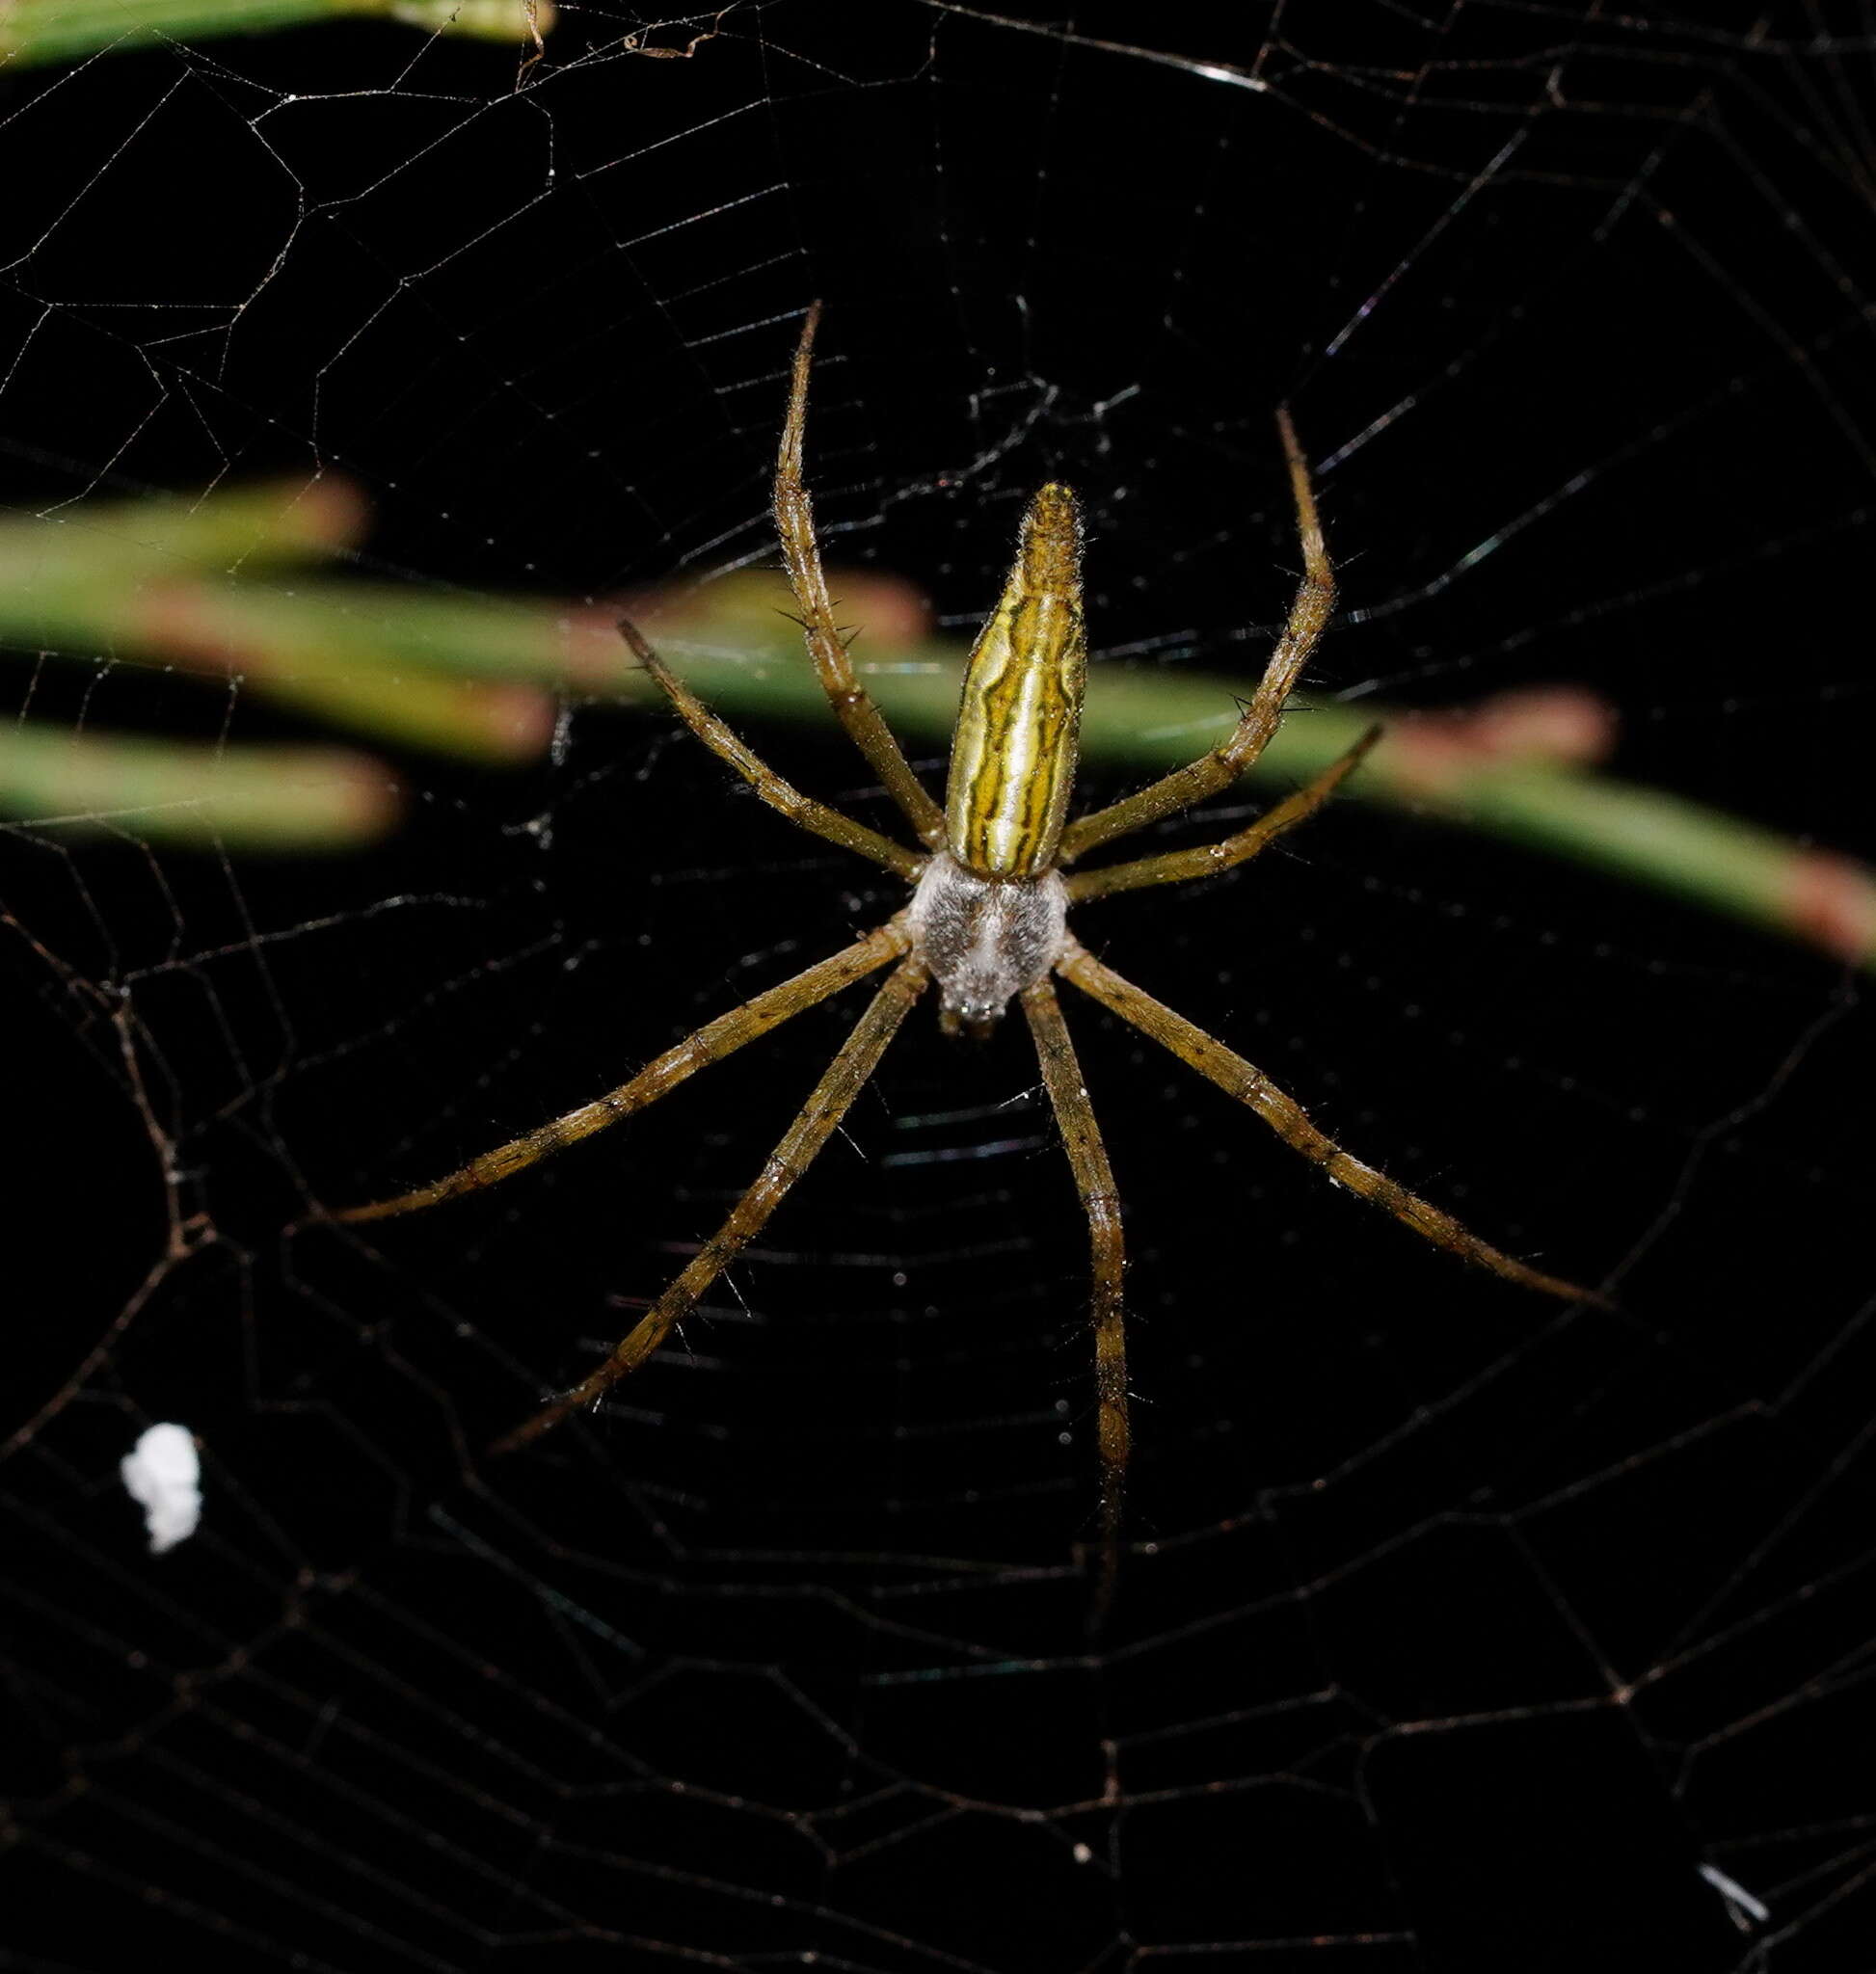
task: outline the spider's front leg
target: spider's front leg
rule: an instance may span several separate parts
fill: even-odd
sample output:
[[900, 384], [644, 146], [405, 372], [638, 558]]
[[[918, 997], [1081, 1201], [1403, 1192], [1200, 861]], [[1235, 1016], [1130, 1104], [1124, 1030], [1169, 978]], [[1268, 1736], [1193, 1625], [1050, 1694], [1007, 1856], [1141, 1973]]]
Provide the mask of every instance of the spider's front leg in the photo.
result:
[[713, 1020], [662, 1054], [631, 1079], [603, 1096], [477, 1158], [441, 1179], [400, 1194], [326, 1214], [335, 1222], [357, 1223], [408, 1214], [487, 1187], [532, 1166], [543, 1158], [592, 1135], [657, 1101], [689, 1077], [905, 953], [911, 943], [903, 911], [845, 948]]
[[1101, 1468], [1102, 1560], [1093, 1614], [1097, 1622], [1111, 1601], [1117, 1569], [1124, 1483], [1131, 1447], [1122, 1286], [1124, 1256], [1120, 1202], [1100, 1132], [1058, 999], [1046, 975], [1023, 990], [1022, 1000], [1066, 1153], [1088, 1223], [1092, 1278], [1090, 1317], [1095, 1339], [1098, 1451]]
[[491, 1453], [505, 1453], [524, 1446], [601, 1397], [609, 1387], [644, 1362], [761, 1229], [827, 1141], [876, 1067], [892, 1038], [926, 985], [925, 967], [916, 955], [908, 955], [884, 982], [754, 1182], [714, 1235], [606, 1360], [581, 1381], [493, 1445]]
[[1530, 1267], [1475, 1236], [1461, 1222], [1347, 1152], [1316, 1127], [1300, 1105], [1246, 1059], [1094, 958], [1070, 936], [1055, 971], [1257, 1113], [1287, 1144], [1350, 1191], [1371, 1201], [1427, 1241], [1522, 1287], [1568, 1301], [1613, 1308], [1611, 1300], [1599, 1293]]

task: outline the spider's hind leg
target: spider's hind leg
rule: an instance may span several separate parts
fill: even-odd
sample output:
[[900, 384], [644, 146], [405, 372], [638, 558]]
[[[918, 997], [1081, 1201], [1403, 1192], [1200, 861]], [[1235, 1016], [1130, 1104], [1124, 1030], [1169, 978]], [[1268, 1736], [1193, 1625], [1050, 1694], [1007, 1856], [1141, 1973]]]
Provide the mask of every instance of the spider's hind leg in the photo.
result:
[[1377, 724], [1311, 781], [1277, 803], [1246, 828], [1216, 842], [1080, 872], [1066, 878], [1069, 901], [1077, 903], [1118, 892], [1214, 876], [1254, 857], [1277, 838], [1299, 825], [1324, 805], [1382, 736], [1383, 729]]
[[882, 865], [913, 883], [928, 860], [796, 789], [769, 766], [667, 668], [633, 624], [623, 618], [617, 627], [635, 656], [698, 738], [743, 778], [763, 802], [801, 828]]
[[1328, 621], [1335, 600], [1333, 574], [1318, 514], [1310, 474], [1286, 409], [1278, 409], [1277, 423], [1289, 471], [1304, 569], [1282, 632], [1259, 682], [1232, 733], [1211, 752], [1135, 793], [1071, 823], [1062, 837], [1060, 862], [1070, 863], [1096, 845], [1185, 810], [1231, 786], [1254, 763], [1275, 730], [1285, 705]]
[[792, 363], [791, 396], [773, 484], [774, 513], [789, 580], [800, 612], [808, 649], [820, 682], [840, 723], [928, 848], [944, 842], [944, 814], [913, 771], [894, 734], [856, 674], [836, 622], [823, 570], [803, 467], [807, 401], [814, 341], [821, 311], [818, 301], [809, 307]]

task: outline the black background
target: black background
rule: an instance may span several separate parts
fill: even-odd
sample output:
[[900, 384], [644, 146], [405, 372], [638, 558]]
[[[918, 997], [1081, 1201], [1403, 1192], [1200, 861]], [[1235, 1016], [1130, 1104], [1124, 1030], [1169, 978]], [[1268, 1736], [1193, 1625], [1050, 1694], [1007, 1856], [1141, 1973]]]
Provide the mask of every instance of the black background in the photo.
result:
[[[1251, 1054], [1346, 1141], [1546, 1267], [1619, 1288], [1621, 1315], [1560, 1311], [1466, 1273], [1324, 1185], [1254, 1123], [1085, 1006], [1070, 1006], [1129, 1212], [1137, 1441], [1128, 1561], [1112, 1622], [1085, 1630], [1093, 1499], [1083, 1236], [1019, 1028], [960, 1050], [922, 1016], [746, 1267], [606, 1414], [498, 1466], [477, 1450], [607, 1345], [745, 1184], [852, 1016], [826, 1006], [636, 1125], [477, 1204], [353, 1239], [281, 1231], [309, 1208], [419, 1179], [613, 1082], [684, 1030], [893, 910], [898, 893], [762, 814], [659, 719], [572, 702], [553, 758], [506, 775], [403, 758], [410, 824], [369, 856], [237, 863], [28, 827], [8, 837], [14, 1413], [82, 1384], [11, 1456], [6, 1965], [116, 1969], [153, 1953], [210, 1966], [828, 1965], [877, 1970], [1205, 1966], [1857, 1968], [1869, 1965], [1867, 1031], [1857, 976], [1825, 956], [1510, 847], [1351, 806], [1215, 891], [1116, 901], [1083, 928], [1125, 971]], [[960, 628], [990, 601], [1026, 493], [1058, 474], [1085, 494], [1095, 661], [1255, 673], [1296, 562], [1270, 409], [1287, 399], [1316, 458], [1346, 600], [1311, 687], [1433, 707], [1558, 680], [1594, 686], [1621, 712], [1618, 770], [1827, 846], [1867, 850], [1868, 50], [1814, 7], [1611, 24], [1593, 8], [1400, 11], [1084, 9], [1072, 36], [898, 1], [737, 9], [687, 62], [620, 54], [631, 19], [572, 13], [518, 92], [508, 51], [362, 26], [182, 46], [1, 79], [0, 470], [11, 507], [328, 467], [372, 496], [371, 574], [586, 598], [760, 557], [787, 357], [805, 302], [827, 301], [812, 454], [830, 559], [912, 575]], [[98, 655], [35, 672], [34, 718], [255, 740], [307, 731], [281, 712]], [[137, 1428], [182, 1419], [206, 1458], [203, 1532], [153, 1561], [115, 1472]], [[802, 784], [891, 821], [840, 742], [794, 730], [757, 735]], [[1735, 1923], [1702, 1862], [1747, 1885], [1772, 1917]], [[192, 1252], [164, 1266], [166, 1158]]]

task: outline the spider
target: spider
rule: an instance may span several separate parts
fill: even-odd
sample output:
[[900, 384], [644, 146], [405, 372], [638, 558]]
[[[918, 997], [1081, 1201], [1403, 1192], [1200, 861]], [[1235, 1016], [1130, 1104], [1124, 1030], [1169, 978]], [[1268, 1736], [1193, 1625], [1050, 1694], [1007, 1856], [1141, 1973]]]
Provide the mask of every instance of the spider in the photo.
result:
[[883, 866], [914, 887], [907, 906], [850, 946], [707, 1024], [613, 1090], [413, 1191], [336, 1212], [334, 1219], [360, 1223], [411, 1213], [485, 1188], [647, 1107], [697, 1072], [866, 976], [892, 968], [758, 1176], [715, 1233], [604, 1361], [495, 1444], [503, 1453], [534, 1441], [645, 1362], [758, 1232], [834, 1133], [916, 1001], [935, 982], [941, 1030], [982, 1037], [1020, 1001], [1088, 1224], [1102, 1526], [1111, 1580], [1130, 1448], [1120, 1200], [1053, 980], [1064, 979], [1248, 1107], [1295, 1151], [1430, 1241], [1510, 1281], [1558, 1298], [1602, 1304], [1604, 1297], [1519, 1263], [1336, 1144], [1257, 1067], [1091, 955], [1067, 928], [1067, 908], [1127, 891], [1211, 876], [1244, 863], [1323, 806], [1377, 741], [1377, 728], [1313, 780], [1222, 840], [1068, 873], [1084, 855], [1211, 797], [1234, 784], [1262, 752], [1331, 613], [1335, 588], [1307, 467], [1285, 409], [1276, 413], [1305, 567], [1280, 638], [1233, 732], [1209, 753], [1121, 800], [1067, 821], [1085, 677], [1079, 502], [1064, 485], [1044, 485], [1029, 503], [1009, 578], [967, 662], [943, 809], [927, 793], [853, 668], [826, 587], [802, 465], [810, 376], [820, 306], [811, 306], [799, 335], [772, 494], [780, 544], [810, 655], [836, 716], [911, 825], [922, 847], [911, 849], [800, 792], [768, 766], [668, 670], [631, 622], [619, 625], [626, 643], [690, 730], [768, 805], [804, 830]]

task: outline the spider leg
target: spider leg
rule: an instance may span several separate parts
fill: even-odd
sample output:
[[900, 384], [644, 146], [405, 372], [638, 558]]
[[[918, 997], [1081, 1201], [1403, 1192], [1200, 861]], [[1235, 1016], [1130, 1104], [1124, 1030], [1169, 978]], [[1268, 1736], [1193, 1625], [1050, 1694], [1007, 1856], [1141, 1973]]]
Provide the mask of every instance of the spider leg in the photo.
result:
[[1124, 1254], [1119, 1200], [1098, 1126], [1056, 993], [1046, 977], [1023, 991], [1022, 1000], [1062, 1139], [1088, 1223], [1093, 1283], [1090, 1317], [1095, 1338], [1098, 1449], [1101, 1466], [1102, 1565], [1096, 1600], [1097, 1616], [1111, 1600], [1117, 1564], [1124, 1480], [1131, 1446], [1122, 1295]]
[[1260, 681], [1233, 732], [1211, 752], [1138, 792], [1071, 823], [1063, 835], [1059, 862], [1067, 864], [1100, 843], [1184, 810], [1230, 786], [1256, 760], [1275, 730], [1281, 712], [1330, 615], [1335, 596], [1333, 576], [1315, 503], [1310, 475], [1285, 408], [1276, 413], [1292, 484], [1304, 568], [1286, 624]]
[[910, 944], [903, 912], [845, 948], [710, 1022], [656, 1058], [633, 1078], [603, 1096], [479, 1157], [442, 1179], [397, 1196], [332, 1212], [328, 1217], [342, 1222], [368, 1221], [410, 1213], [481, 1189], [528, 1167], [549, 1154], [591, 1135], [657, 1100], [696, 1071], [737, 1050], [906, 952]]
[[1170, 852], [1078, 873], [1066, 879], [1069, 901], [1076, 903], [1119, 892], [1214, 875], [1252, 858], [1268, 844], [1307, 818], [1329, 798], [1382, 736], [1381, 726], [1371, 727], [1351, 748], [1300, 789], [1295, 790], [1246, 828], [1215, 843]]
[[705, 745], [738, 773], [765, 804], [801, 828], [882, 865], [913, 883], [928, 860], [797, 790], [759, 758], [721, 718], [713, 714], [660, 660], [630, 620], [621, 620], [618, 628], [639, 662], [667, 696], [681, 717]]
[[879, 710], [856, 676], [834, 618], [815, 529], [812, 501], [803, 479], [803, 450], [813, 345], [821, 311], [818, 301], [808, 308], [793, 361], [790, 400], [773, 486], [773, 507], [788, 577], [802, 617], [809, 654], [837, 718], [925, 844], [936, 849], [944, 840], [944, 814], [915, 775]]
[[1597, 1293], [1531, 1268], [1479, 1240], [1456, 1219], [1341, 1149], [1311, 1122], [1302, 1108], [1249, 1062], [1100, 962], [1070, 937], [1058, 973], [1257, 1113], [1289, 1146], [1322, 1168], [1331, 1180], [1376, 1204], [1429, 1242], [1521, 1286], [1567, 1300], [1612, 1308], [1610, 1300]]
[[764, 1225], [828, 1139], [876, 1068], [896, 1031], [923, 991], [928, 975], [917, 956], [907, 956], [883, 983], [755, 1180], [719, 1229], [605, 1361], [586, 1377], [494, 1444], [492, 1454], [511, 1452], [543, 1435], [572, 1413], [586, 1406], [648, 1357]]

